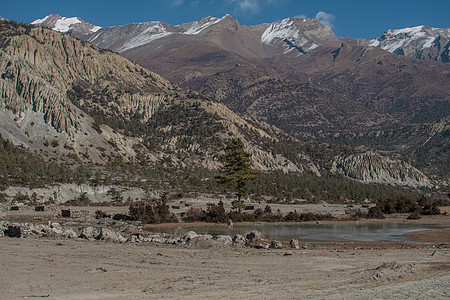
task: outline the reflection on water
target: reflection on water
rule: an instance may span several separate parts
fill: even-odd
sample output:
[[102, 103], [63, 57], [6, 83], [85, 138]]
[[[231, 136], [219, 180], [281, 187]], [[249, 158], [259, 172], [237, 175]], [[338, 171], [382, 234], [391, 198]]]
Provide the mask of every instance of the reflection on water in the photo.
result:
[[167, 233], [180, 236], [188, 231], [192, 230], [199, 234], [226, 235], [244, 234], [254, 230], [260, 230], [263, 238], [271, 240], [289, 240], [293, 238], [307, 242], [363, 242], [386, 241], [411, 241], [415, 240], [405, 234], [417, 231], [429, 230], [427, 224], [409, 224], [385, 223], [383, 224], [266, 224], [236, 225], [232, 228], [221, 225], [166, 227], [148, 228], [148, 230], [154, 232]]

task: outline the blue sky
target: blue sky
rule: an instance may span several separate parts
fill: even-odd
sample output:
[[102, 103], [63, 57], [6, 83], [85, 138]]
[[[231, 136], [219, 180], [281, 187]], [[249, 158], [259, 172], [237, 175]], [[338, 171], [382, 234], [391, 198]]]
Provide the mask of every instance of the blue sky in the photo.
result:
[[408, 1], [400, 0], [340, 0], [202, 0], [119, 0], [100, 1], [96, 0], [56, 1], [17, 0], [3, 2], [0, 8], [0, 16], [5, 18], [27, 23], [54, 13], [67, 17], [79, 17], [95, 25], [104, 27], [130, 23], [160, 20], [172, 25], [195, 21], [202, 17], [209, 16], [221, 17], [228, 13], [237, 19], [242, 25], [252, 25], [272, 22], [286, 18], [298, 16], [317, 19], [332, 26], [333, 30], [337, 36], [357, 38], [357, 37], [370, 38], [379, 37], [385, 30], [424, 25], [445, 28], [450, 27], [450, 0], [412, 0]]

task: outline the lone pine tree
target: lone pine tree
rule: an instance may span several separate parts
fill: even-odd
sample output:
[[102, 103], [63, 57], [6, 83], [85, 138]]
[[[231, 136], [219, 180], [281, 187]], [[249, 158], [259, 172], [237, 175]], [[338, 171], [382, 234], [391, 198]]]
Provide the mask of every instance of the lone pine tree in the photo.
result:
[[248, 182], [258, 180], [257, 174], [258, 173], [251, 168], [251, 154], [244, 150], [244, 145], [240, 139], [232, 139], [227, 145], [225, 149], [225, 153], [218, 158], [223, 164], [220, 170], [221, 174], [218, 178], [219, 183], [228, 186], [235, 194], [238, 198], [238, 203], [241, 204], [241, 198], [247, 196], [247, 192], [246, 187]]

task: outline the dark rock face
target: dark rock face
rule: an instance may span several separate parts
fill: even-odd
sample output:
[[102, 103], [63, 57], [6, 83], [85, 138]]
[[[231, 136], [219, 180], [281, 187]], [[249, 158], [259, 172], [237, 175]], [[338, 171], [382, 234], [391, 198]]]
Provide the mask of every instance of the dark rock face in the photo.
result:
[[5, 230], [4, 231], [5, 236], [11, 237], [14, 238], [21, 238], [22, 236], [22, 230], [20, 226], [9, 225], [7, 229]]

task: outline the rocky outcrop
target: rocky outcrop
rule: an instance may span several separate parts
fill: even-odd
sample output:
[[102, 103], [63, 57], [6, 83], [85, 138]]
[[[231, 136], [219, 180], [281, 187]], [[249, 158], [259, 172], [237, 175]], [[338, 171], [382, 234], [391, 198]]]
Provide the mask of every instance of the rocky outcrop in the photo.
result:
[[78, 116], [74, 108], [63, 92], [52, 85], [41, 77], [39, 71], [25, 60], [16, 56], [7, 54], [0, 48], [0, 101], [0, 106], [3, 110], [7, 110], [14, 114], [17, 119], [20, 118], [22, 113], [31, 108], [33, 111], [43, 113], [44, 120], [60, 132], [66, 131], [72, 135], [79, 127]]
[[[8, 107], [20, 111], [26, 110], [25, 103], [32, 105], [35, 110], [52, 110], [46, 115], [54, 124], [58, 130], [70, 132], [77, 129], [76, 115], [67, 113], [73, 111], [68, 98], [78, 105], [91, 109], [100, 109], [107, 110], [112, 107], [110, 111], [127, 116], [138, 114], [143, 116], [145, 121], [154, 113], [161, 103], [168, 100], [168, 94], [177, 90], [167, 80], [156, 74], [137, 66], [130, 61], [112, 52], [101, 51], [85, 43], [62, 34], [41, 28], [32, 28], [28, 34], [18, 34], [10, 38], [8, 45], [2, 52], [2, 97], [7, 101], [11, 102]], [[13, 94], [17, 89], [17, 97]]]
[[[12, 238], [27, 238], [31, 236], [36, 237], [63, 239], [79, 239], [91, 241], [100, 241], [118, 243], [125, 243], [140, 244], [144, 243], [163, 244], [187, 246], [193, 248], [212, 248], [210, 247], [220, 248], [225, 246], [234, 247], [251, 246], [257, 248], [262, 248], [252, 243], [253, 241], [241, 236], [241, 239], [236, 240], [227, 235], [212, 236], [207, 234], [203, 235], [190, 231], [181, 237], [171, 236], [165, 234], [159, 235], [158, 234], [145, 236], [140, 232], [120, 232], [120, 230], [103, 227], [97, 227], [89, 226], [77, 229], [59, 224], [59, 223], [49, 221], [48, 224], [41, 224], [37, 225], [30, 223], [12, 223], [5, 221], [0, 221], [0, 237], [6, 236]], [[276, 245], [280, 245], [275, 249], [282, 249], [282, 243], [275, 241]], [[263, 248], [268, 250], [268, 247]]]
[[407, 163], [390, 159], [372, 151], [368, 151], [363, 153], [343, 157], [343, 156], [336, 157], [333, 163], [331, 172], [338, 172], [350, 178], [365, 182], [383, 183], [395, 185], [406, 185], [415, 187], [422, 186], [430, 186], [431, 182], [428, 177], [418, 170]]
[[[2, 135], [18, 144], [41, 151], [45, 149], [49, 141], [54, 141], [55, 148], [59, 153], [66, 154], [72, 153], [83, 159], [103, 164], [112, 155], [121, 155], [126, 160], [136, 155], [132, 147], [136, 141], [116, 132], [104, 125], [93, 128], [94, 120], [80, 110], [77, 106], [107, 115], [116, 116], [126, 119], [132, 116], [141, 115], [143, 122], [149, 119], [162, 103], [166, 102], [177, 89], [161, 76], [139, 67], [128, 60], [112, 52], [100, 50], [86, 43], [53, 31], [41, 28], [24, 27], [11, 22], [0, 22], [0, 34], [2, 41], [0, 48], [0, 107], [11, 123], [3, 120], [0, 125], [9, 127], [0, 129]], [[23, 132], [19, 138], [14, 131]]]

